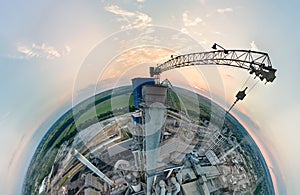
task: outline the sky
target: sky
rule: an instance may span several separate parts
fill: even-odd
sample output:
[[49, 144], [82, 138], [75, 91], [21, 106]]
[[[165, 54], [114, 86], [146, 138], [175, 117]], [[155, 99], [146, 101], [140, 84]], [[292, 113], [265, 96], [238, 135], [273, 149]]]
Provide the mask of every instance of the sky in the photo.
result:
[[[233, 113], [244, 125], [260, 147], [271, 171], [277, 194], [297, 194], [300, 171], [299, 114], [300, 106], [298, 102], [300, 95], [297, 85], [300, 68], [297, 57], [300, 50], [300, 29], [298, 25], [300, 17], [300, 3], [295, 0], [286, 2], [277, 0], [255, 0], [251, 1], [241, 0], [119, 0], [71, 0], [60, 1], [56, 0], [33, 1], [3, 0], [0, 7], [0, 128], [0, 151], [3, 155], [0, 160], [0, 190], [5, 194], [21, 194], [22, 183], [29, 163], [34, 151], [42, 137], [53, 122], [74, 104], [95, 91], [129, 83], [126, 79], [135, 74], [146, 76], [145, 66], [160, 63], [173, 53], [181, 54], [199, 50], [211, 50], [211, 46], [215, 42], [229, 49], [249, 49], [263, 51], [269, 53], [273, 66], [278, 69], [276, 80], [271, 84], [258, 83], [244, 101], [237, 104]], [[247, 72], [237, 69], [220, 67], [211, 69], [203, 68], [196, 71], [186, 69], [164, 75], [177, 85], [187, 83], [197, 89], [206, 90], [227, 102], [227, 106], [233, 102], [234, 96], [248, 76]], [[122, 69], [118, 67], [122, 63]]]

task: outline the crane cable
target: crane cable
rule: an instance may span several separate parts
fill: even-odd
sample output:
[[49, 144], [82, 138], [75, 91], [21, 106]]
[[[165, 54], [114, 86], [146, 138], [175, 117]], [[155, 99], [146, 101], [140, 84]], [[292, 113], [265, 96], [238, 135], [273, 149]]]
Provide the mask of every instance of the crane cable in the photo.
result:
[[241, 91], [243, 89], [249, 80], [251, 76], [250, 74], [247, 79], [245, 81], [241, 88]]
[[[237, 99], [226, 112], [225, 115], [227, 115], [230, 111], [236, 104], [238, 100], [239, 99]], [[241, 91], [243, 91], [241, 90], [245, 87], [249, 80], [251, 76], [250, 74], [248, 77], [241, 88], [240, 92]], [[247, 96], [249, 94], [252, 89], [256, 86], [259, 81], [260, 80], [257, 80], [248, 91]], [[245, 90], [248, 88], [244, 89]]]
[[[243, 89], [246, 85], [251, 77], [251, 75], [249, 75], [247, 79], [245, 81], [241, 88], [242, 91]], [[252, 89], [254, 89], [254, 87], [258, 84], [259, 80], [258, 80], [252, 85], [251, 89], [250, 87], [247, 94], [249, 94]]]
[[252, 89], [258, 84], [259, 80], [257, 80], [255, 84], [248, 90], [248, 95]]

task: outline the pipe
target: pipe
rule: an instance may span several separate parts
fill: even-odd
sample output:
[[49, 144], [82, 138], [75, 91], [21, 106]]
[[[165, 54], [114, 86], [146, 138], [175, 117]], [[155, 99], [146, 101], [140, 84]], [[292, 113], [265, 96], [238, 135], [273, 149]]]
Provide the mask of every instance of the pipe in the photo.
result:
[[176, 175], [176, 178], [179, 184], [181, 185], [182, 183], [183, 177], [182, 179], [182, 175], [179, 171]]
[[109, 185], [113, 187], [115, 185], [112, 180], [111, 180], [103, 173], [96, 167], [87, 159], [75, 149], [74, 148], [71, 152], [71, 154], [77, 158], [80, 162], [86, 166], [97, 175], [103, 180], [109, 184]]
[[159, 181], [160, 191], [160, 195], [166, 195], [166, 185], [164, 181], [162, 180]]
[[172, 184], [175, 186], [175, 190], [173, 191], [172, 195], [177, 195], [180, 191], [180, 184], [177, 182], [175, 177], [171, 177], [171, 179], [170, 179]]

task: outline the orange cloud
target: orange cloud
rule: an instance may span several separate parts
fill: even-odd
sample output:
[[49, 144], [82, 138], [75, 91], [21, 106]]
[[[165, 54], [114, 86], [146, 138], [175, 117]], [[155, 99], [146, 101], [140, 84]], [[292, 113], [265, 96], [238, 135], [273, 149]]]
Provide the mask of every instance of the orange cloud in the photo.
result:
[[[170, 55], [174, 53], [175, 52], [167, 49], [146, 46], [144, 47], [140, 47], [134, 48], [124, 52], [118, 56], [113, 60], [111, 62], [103, 71], [100, 77], [100, 80], [112, 79], [113, 78], [117, 79], [125, 72], [134, 67], [138, 66], [142, 64], [151, 64], [154, 66], [158, 63], [164, 62], [164, 61], [170, 57]], [[148, 70], [148, 66], [144, 68]]]

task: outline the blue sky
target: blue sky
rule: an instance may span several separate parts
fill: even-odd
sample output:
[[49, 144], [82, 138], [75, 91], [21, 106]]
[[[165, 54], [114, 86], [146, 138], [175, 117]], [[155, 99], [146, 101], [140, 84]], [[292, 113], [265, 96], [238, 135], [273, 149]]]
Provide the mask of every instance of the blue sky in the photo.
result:
[[[297, 192], [298, 177], [300, 173], [300, 151], [298, 113], [299, 107], [298, 75], [300, 71], [298, 56], [300, 50], [299, 3], [295, 0], [286, 2], [275, 0], [256, 1], [226, 0], [166, 0], [162, 1], [146, 0], [131, 0], [121, 1], [101, 0], [81, 1], [77, 0], [55, 1], [26, 1], [15, 0], [11, 1], [2, 1], [0, 8], [0, 87], [1, 93], [0, 100], [0, 151], [4, 154], [0, 161], [0, 189], [7, 194], [20, 194], [22, 180], [34, 149], [48, 128], [72, 103], [72, 95], [97, 82], [83, 75], [80, 87], [76, 85], [82, 70], [82, 65], [88, 62], [87, 58], [95, 48], [122, 30], [141, 29], [151, 26], [157, 26], [186, 34], [208, 51], [215, 41], [227, 48], [255, 49], [268, 52], [274, 67], [278, 69], [277, 79], [270, 85], [259, 84], [244, 101], [238, 104], [236, 108], [250, 118], [252, 122], [237, 111], [235, 113], [244, 123], [264, 148], [266, 158], [270, 158], [270, 166], [279, 180], [279, 194], [293, 194]], [[225, 68], [218, 68], [226, 91], [224, 98], [229, 104], [247, 76], [246, 72]], [[163, 58], [161, 54], [169, 55], [168, 47], [163, 50], [152, 50], [135, 61], [124, 61], [129, 54], [139, 55], [139, 49], [117, 54], [111, 64], [121, 61], [129, 66], [144, 60], [148, 63], [152, 61], [159, 62]], [[197, 75], [188, 79], [198, 87], [206, 89], [204, 76], [203, 82], [196, 83]], [[107, 70], [110, 79], [124, 74]], [[114, 49], [112, 45], [104, 45], [108, 48], [101, 55]], [[96, 64], [100, 71], [106, 69], [104, 64]], [[222, 96], [217, 89], [213, 93]], [[149, 59], [149, 54], [154, 57]], [[100, 79], [106, 79], [98, 75]]]

